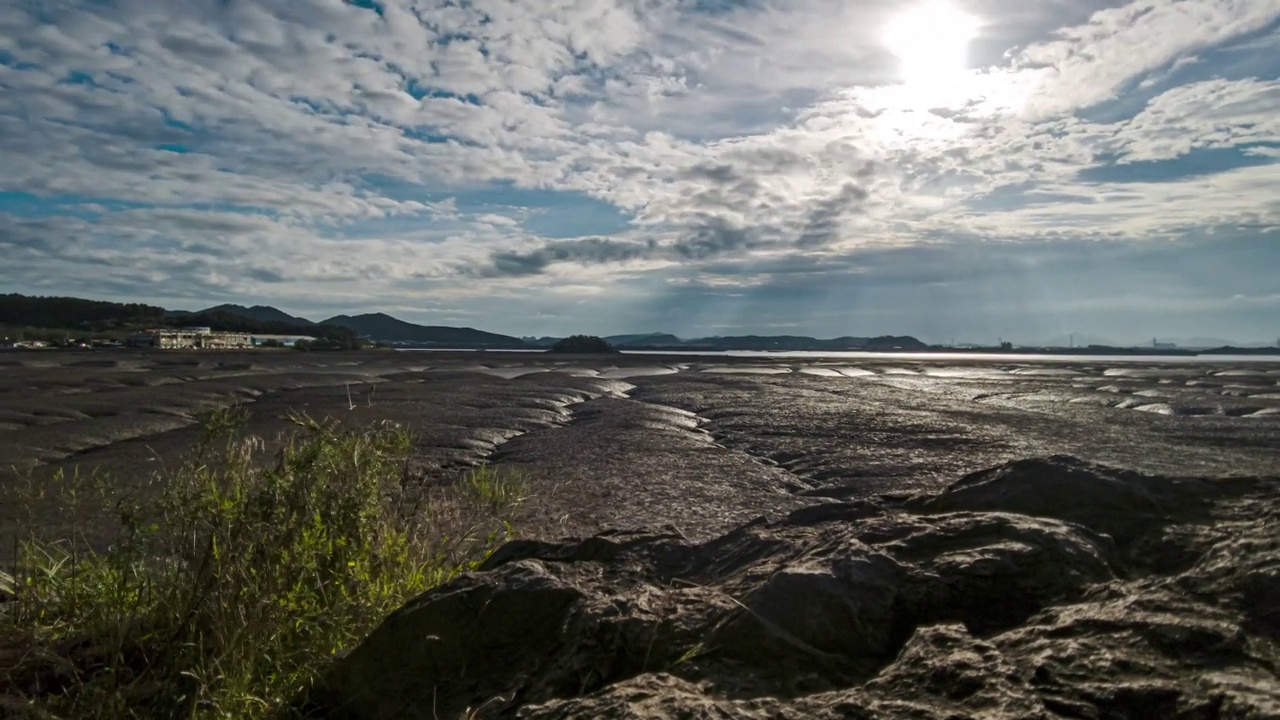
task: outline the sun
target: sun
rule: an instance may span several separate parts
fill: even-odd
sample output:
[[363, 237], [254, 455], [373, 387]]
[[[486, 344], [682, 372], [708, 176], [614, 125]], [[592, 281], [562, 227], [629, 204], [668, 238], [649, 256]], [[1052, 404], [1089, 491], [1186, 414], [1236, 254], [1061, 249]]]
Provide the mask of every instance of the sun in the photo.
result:
[[964, 71], [968, 61], [968, 44], [977, 35], [978, 20], [948, 0], [929, 0], [904, 12], [892, 20], [885, 29], [883, 39], [886, 47], [901, 60], [901, 78], [908, 84], [926, 83], [931, 84]]

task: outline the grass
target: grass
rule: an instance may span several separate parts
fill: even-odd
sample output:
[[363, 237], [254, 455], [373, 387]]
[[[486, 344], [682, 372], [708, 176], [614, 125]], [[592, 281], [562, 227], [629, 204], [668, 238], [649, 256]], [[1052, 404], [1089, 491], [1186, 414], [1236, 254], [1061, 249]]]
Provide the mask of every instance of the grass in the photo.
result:
[[357, 432], [301, 416], [280, 450], [268, 456], [264, 441], [241, 434], [245, 413], [227, 408], [204, 417], [201, 439], [186, 461], [158, 480], [150, 499], [113, 500], [122, 528], [120, 540], [104, 551], [40, 538], [34, 531], [17, 547], [14, 573], [0, 581], [0, 684], [1, 712], [48, 718], [288, 717], [296, 699], [323, 674], [334, 657], [356, 644], [389, 613], [414, 595], [475, 567], [511, 530], [510, 519], [526, 490], [518, 480], [482, 466], [445, 489], [418, 490], [406, 468], [412, 438], [401, 428], [385, 424]]
[[519, 506], [525, 499], [526, 487], [514, 474], [504, 473], [485, 464], [465, 474], [457, 484], [458, 488], [469, 495], [484, 507], [494, 512], [501, 512], [503, 508]]

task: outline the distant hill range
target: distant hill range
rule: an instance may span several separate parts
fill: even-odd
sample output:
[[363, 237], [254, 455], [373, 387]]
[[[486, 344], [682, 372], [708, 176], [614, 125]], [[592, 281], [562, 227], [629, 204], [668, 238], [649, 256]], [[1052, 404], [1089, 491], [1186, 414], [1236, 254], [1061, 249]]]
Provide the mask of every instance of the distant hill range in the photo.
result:
[[911, 336], [841, 337], [830, 339], [821, 339], [805, 336], [749, 336], [714, 337], [685, 341], [682, 346], [688, 349], [705, 349], [729, 351], [913, 351], [929, 349], [929, 345]]
[[[929, 345], [911, 336], [845, 337], [822, 339], [806, 336], [721, 336], [690, 339], [681, 339], [671, 333], [649, 333], [613, 335], [604, 338], [610, 345], [620, 349], [663, 351], [899, 351], [914, 351], [930, 349]], [[523, 338], [527, 344], [537, 347], [549, 347], [561, 338], [552, 337]]]
[[224, 304], [199, 311], [168, 311], [169, 317], [190, 319], [213, 316], [230, 315], [258, 322], [307, 328], [314, 332], [319, 328], [343, 328], [356, 334], [377, 341], [416, 347], [485, 348], [520, 349], [528, 346], [517, 338], [466, 328], [416, 325], [382, 313], [364, 314], [355, 316], [341, 315], [316, 323], [308, 319], [291, 315], [274, 307], [259, 305], [250, 307], [234, 304]]
[[[561, 337], [520, 338], [463, 327], [417, 325], [382, 313], [335, 316], [319, 323], [264, 305], [223, 304], [198, 311], [168, 310], [157, 306], [97, 301], [66, 297], [41, 297], [10, 294], [0, 296], [0, 325], [18, 329], [45, 329], [81, 333], [124, 333], [147, 327], [207, 326], [219, 330], [288, 335], [305, 335], [327, 340], [343, 347], [359, 347], [358, 337], [393, 344], [400, 347], [464, 349], [548, 349]], [[724, 336], [684, 339], [669, 333], [650, 332], [614, 335], [603, 338], [613, 347], [624, 350], [721, 352], [726, 351], [876, 351], [881, 352], [960, 351], [927, 344], [911, 336], [844, 337], [822, 339], [806, 336]], [[1203, 353], [1249, 352], [1254, 353], [1276, 352], [1262, 344], [1233, 344], [1217, 338], [1190, 338], [1175, 340], [1180, 348], [1202, 348]], [[1076, 353], [1144, 354], [1170, 352], [1145, 346], [1120, 348], [1091, 344], [1079, 347], [1090, 336], [1079, 334], [1067, 339], [1077, 342]], [[1062, 352], [1063, 348], [970, 348], [966, 351]]]
[[[910, 351], [928, 349], [928, 345], [911, 336], [885, 336], [869, 338], [849, 337], [822, 339], [805, 336], [753, 336], [713, 337], [686, 340], [669, 333], [651, 332], [608, 336], [604, 339], [614, 348], [687, 351], [795, 351], [843, 350]], [[522, 349], [551, 348], [561, 337], [520, 338], [468, 328], [445, 326], [425, 326], [407, 322], [383, 313], [371, 313], [353, 316], [340, 315], [322, 321], [317, 325], [344, 327], [373, 340], [412, 347]], [[315, 325], [312, 321], [290, 315], [273, 307], [225, 304], [187, 315], [193, 317], [215, 315], [233, 315], [264, 323], [282, 323], [303, 326]]]
[[518, 338], [473, 329], [442, 326], [427, 326], [412, 324], [382, 313], [374, 313], [354, 316], [341, 315], [322, 321], [320, 325], [345, 327], [355, 331], [358, 335], [379, 341], [419, 347], [465, 348], [521, 349], [531, 347]]

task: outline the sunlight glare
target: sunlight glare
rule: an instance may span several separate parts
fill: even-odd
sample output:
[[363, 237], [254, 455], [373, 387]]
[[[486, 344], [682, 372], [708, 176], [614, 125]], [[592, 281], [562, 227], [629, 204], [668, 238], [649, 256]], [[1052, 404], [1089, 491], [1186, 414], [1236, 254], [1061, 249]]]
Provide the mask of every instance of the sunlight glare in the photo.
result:
[[968, 59], [968, 45], [978, 31], [978, 21], [949, 0], [929, 0], [904, 12], [889, 23], [885, 29], [884, 40], [886, 47], [900, 59], [903, 80], [909, 84], [936, 84], [965, 70]]

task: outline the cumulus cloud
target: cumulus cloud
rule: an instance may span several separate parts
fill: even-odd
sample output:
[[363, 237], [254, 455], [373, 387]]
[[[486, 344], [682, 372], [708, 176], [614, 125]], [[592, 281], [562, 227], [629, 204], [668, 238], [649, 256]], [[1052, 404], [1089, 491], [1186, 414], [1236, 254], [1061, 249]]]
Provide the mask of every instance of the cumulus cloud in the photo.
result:
[[1280, 0], [1094, 0], [1072, 3], [955, 0], [979, 20], [970, 63], [942, 84], [903, 84], [880, 30], [915, 2], [806, 0], [711, 3], [691, 0], [363, 1], [73, 0], [10, 5], [0, 23], [0, 282], [38, 291], [59, 283], [118, 296], [225, 299], [239, 295], [283, 304], [332, 302], [358, 307], [448, 307], [455, 316], [471, 311], [456, 298], [526, 296], [554, 289], [699, 282], [768, 285], [789, 266], [839, 279], [858, 253], [997, 238], [1006, 243], [1074, 242], [1083, 238], [1138, 242], [1202, 234], [1209, 228], [1280, 227], [1275, 193], [1280, 106], [1276, 53]]

